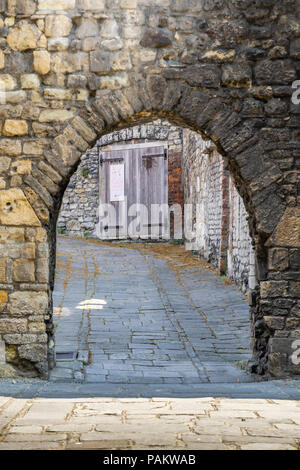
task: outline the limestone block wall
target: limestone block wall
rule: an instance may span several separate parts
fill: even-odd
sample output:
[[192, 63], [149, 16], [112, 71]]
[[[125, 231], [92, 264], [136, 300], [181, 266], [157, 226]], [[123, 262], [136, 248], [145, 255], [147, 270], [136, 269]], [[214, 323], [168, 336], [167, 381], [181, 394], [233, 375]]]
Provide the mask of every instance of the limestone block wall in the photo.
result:
[[185, 204], [192, 204], [192, 210], [193, 216], [192, 220], [193, 228], [197, 233], [197, 237], [190, 240], [192, 249], [199, 251], [199, 254], [213, 264], [218, 264], [221, 237], [222, 195], [221, 183], [223, 171], [222, 158], [217, 152], [212, 150], [212, 146], [211, 142], [203, 140], [199, 134], [186, 130], [184, 132], [184, 170]]
[[231, 178], [229, 176], [229, 213], [228, 236], [227, 263], [227, 276], [232, 279], [245, 291], [249, 288], [254, 289], [256, 282], [255, 276], [254, 255], [251, 238], [249, 232], [248, 216], [243, 202]]
[[170, 206], [176, 203], [183, 205], [182, 164], [182, 129], [176, 126], [172, 125], [167, 121], [162, 119], [158, 119], [152, 122], [114, 132], [103, 136], [92, 149], [82, 155], [77, 171], [73, 175], [65, 191], [57, 224], [58, 232], [74, 235], [85, 236], [96, 236], [96, 227], [98, 220], [99, 192], [99, 151], [109, 150], [111, 145], [115, 143], [125, 143], [130, 144], [161, 140], [168, 141], [168, 201]]
[[253, 264], [251, 256], [252, 251], [246, 210], [243, 202], [225, 166], [224, 159], [217, 151], [211, 141], [205, 140], [197, 133], [185, 129], [183, 138], [184, 150], [184, 170], [185, 204], [191, 204], [193, 217], [192, 227], [194, 231], [193, 239], [186, 240], [186, 248], [198, 251], [199, 255], [211, 263], [219, 269], [220, 273], [225, 274], [232, 279], [245, 291], [249, 288], [249, 277], [254, 271], [249, 269]]
[[77, 171], [73, 174], [64, 194], [57, 224], [58, 233], [64, 233], [72, 235], [83, 236], [94, 235], [98, 217], [97, 212], [99, 204], [99, 162], [97, 145], [93, 149], [82, 155]]
[[[1, 270], [1, 339], [5, 344], [5, 366], [0, 374], [19, 374], [26, 361], [31, 374], [46, 377], [54, 362], [54, 332], [51, 295], [55, 268], [55, 239], [56, 221], [63, 193], [82, 155], [104, 134], [159, 118], [167, 119], [174, 124], [201, 132], [211, 139], [228, 162], [228, 167], [247, 209], [251, 234], [254, 241], [259, 287], [251, 297], [252, 340], [256, 371], [276, 376], [300, 373], [300, 364], [294, 361], [295, 345], [300, 329], [300, 224], [299, 161], [300, 149], [299, 88], [296, 82], [300, 76], [300, 0], [114, 0], [0, 0], [0, 95], [1, 99], [0, 176]], [[45, 281], [40, 281], [40, 259], [46, 260], [50, 267]], [[15, 302], [18, 295], [23, 299], [36, 296], [37, 304], [30, 301], [25, 305]], [[46, 336], [31, 336], [39, 325], [43, 322]], [[36, 251], [26, 252], [24, 243], [34, 243]], [[47, 252], [36, 247], [41, 243], [47, 244]], [[225, 245], [222, 237], [221, 252], [224, 261]], [[12, 233], [16, 227], [21, 229], [21, 236]], [[40, 228], [45, 242], [39, 242]], [[7, 364], [13, 355], [14, 367]]]

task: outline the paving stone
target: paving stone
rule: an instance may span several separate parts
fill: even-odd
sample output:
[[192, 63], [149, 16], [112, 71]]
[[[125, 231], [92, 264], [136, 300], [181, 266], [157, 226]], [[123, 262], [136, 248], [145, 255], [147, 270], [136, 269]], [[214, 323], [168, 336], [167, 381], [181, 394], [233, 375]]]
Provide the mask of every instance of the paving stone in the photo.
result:
[[[71, 379], [84, 380], [88, 383], [100, 383], [129, 383], [134, 384], [151, 383], [182, 384], [183, 379], [186, 384], [209, 382], [222, 383], [250, 382], [253, 378], [237, 367], [234, 362], [240, 360], [243, 348], [243, 359], [250, 357], [248, 309], [242, 296], [233, 287], [231, 291], [215, 276], [199, 267], [199, 280], [195, 281], [195, 275], [183, 270], [181, 274], [185, 289], [179, 284], [175, 274], [165, 261], [147, 255], [149, 266], [137, 250], [104, 245], [90, 246], [88, 242], [81, 242], [64, 237], [58, 240], [58, 255], [67, 260], [75, 250], [83, 254], [72, 261], [74, 274], [65, 288], [63, 270], [54, 290], [54, 304], [73, 313], [57, 317], [57, 351], [77, 351], [77, 356], [83, 367], [83, 376], [79, 377], [74, 368], [66, 368], [62, 371], [60, 365], [52, 372], [51, 380], [62, 381]], [[90, 291], [93, 298], [108, 299], [109, 308], [104, 304], [103, 310], [91, 311], [89, 321], [85, 313], [82, 321], [74, 322], [74, 316], [81, 314], [77, 307], [80, 301], [91, 297]], [[95, 289], [93, 281], [93, 257], [111, 282], [104, 281]], [[165, 286], [165, 297], [162, 302], [160, 286], [152, 279], [152, 268]], [[232, 306], [230, 312], [225, 318], [220, 329], [220, 305]], [[84, 280], [84, 258], [91, 270], [86, 284]], [[197, 311], [199, 307], [206, 313], [210, 328]], [[220, 330], [220, 336], [212, 334], [212, 327]], [[165, 305], [176, 316], [171, 320]], [[142, 322], [135, 320], [133, 315], [143, 318]], [[120, 263], [110, 264], [113, 257]], [[231, 313], [234, 309], [236, 317], [232, 320]], [[206, 339], [201, 341], [198, 337], [204, 334]], [[141, 363], [133, 362], [132, 358], [140, 359]], [[207, 295], [207, 283], [212, 294]], [[133, 369], [144, 374], [132, 374]], [[72, 323], [72, 335], [70, 335], [70, 319]], [[98, 368], [108, 371], [104, 375]], [[213, 307], [212, 298], [217, 303]], [[148, 358], [150, 367], [145, 363]], [[224, 351], [229, 352], [225, 358]], [[132, 284], [137, 288], [132, 290]]]

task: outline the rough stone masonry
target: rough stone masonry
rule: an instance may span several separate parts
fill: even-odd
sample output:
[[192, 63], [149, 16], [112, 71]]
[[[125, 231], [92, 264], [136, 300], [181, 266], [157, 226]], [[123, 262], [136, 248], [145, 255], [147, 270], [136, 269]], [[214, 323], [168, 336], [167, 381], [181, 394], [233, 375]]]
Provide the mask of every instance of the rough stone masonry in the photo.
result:
[[283, 376], [300, 373], [300, 365], [292, 360], [295, 342], [300, 333], [300, 207], [299, 202], [300, 106], [291, 103], [292, 85], [300, 73], [300, 0], [116, 0], [0, 0], [0, 81], [1, 85], [0, 194], [0, 284], [1, 376], [12, 376], [20, 374], [37, 375], [46, 378], [54, 362], [54, 335], [51, 294], [53, 287], [55, 256], [55, 225], [63, 193], [83, 153], [105, 133], [158, 118], [166, 118], [173, 124], [199, 131], [212, 140], [227, 162], [228, 168], [243, 200], [249, 216], [250, 232], [255, 245], [259, 285], [251, 297], [252, 342], [255, 361], [254, 370], [274, 376]]

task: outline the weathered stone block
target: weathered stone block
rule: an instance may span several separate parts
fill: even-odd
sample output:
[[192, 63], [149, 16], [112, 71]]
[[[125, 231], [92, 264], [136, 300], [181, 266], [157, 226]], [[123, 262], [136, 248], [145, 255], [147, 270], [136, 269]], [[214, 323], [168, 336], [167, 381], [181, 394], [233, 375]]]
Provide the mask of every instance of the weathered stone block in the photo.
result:
[[65, 100], [71, 100], [73, 95], [71, 90], [54, 88], [45, 88], [44, 91], [44, 96], [46, 99]]
[[20, 257], [26, 259], [35, 259], [35, 243], [33, 242], [28, 242], [26, 243], [20, 244]]
[[55, 10], [53, 11], [60, 10], [70, 10], [75, 9], [76, 4], [76, 0], [39, 0], [38, 3], [38, 8], [41, 10]]
[[69, 48], [70, 42], [69, 38], [63, 37], [57, 37], [53, 38], [53, 37], [48, 39], [48, 50], [51, 51], [65, 51]]
[[269, 251], [269, 269], [274, 270], [278, 270], [282, 271], [286, 270], [289, 266], [289, 253], [287, 249], [278, 249], [276, 248]]
[[79, 8], [85, 11], [85, 10], [90, 11], [88, 10], [97, 11], [103, 11], [105, 7], [105, 0], [78, 0], [78, 8]]
[[[5, 291], [1, 290], [0, 293], [0, 307], [2, 307], [7, 303], [8, 297], [8, 293]], [[1, 273], [1, 269], [0, 267], [0, 271]]]
[[28, 331], [32, 333], [44, 333], [46, 330], [46, 326], [44, 322], [40, 322], [36, 321], [38, 322], [29, 322], [28, 327]]
[[8, 11], [11, 16], [22, 15], [32, 15], [35, 13], [36, 9], [36, 2], [33, 0], [8, 0], [7, 5]]
[[54, 182], [57, 183], [59, 183], [62, 179], [62, 177], [51, 167], [42, 161], [40, 161], [38, 165], [39, 169]]
[[172, 0], [171, 3], [171, 10], [177, 12], [184, 12], [188, 10], [190, 6], [189, 0]]
[[41, 225], [35, 213], [28, 202], [22, 190], [17, 188], [7, 190], [0, 190], [0, 220], [1, 224], [6, 225], [20, 225], [39, 226]]
[[300, 59], [300, 38], [298, 38], [293, 40], [292, 40], [290, 44], [290, 53], [291, 57], [295, 58], [296, 59]]
[[5, 173], [9, 169], [11, 161], [11, 159], [7, 157], [1, 157], [0, 160], [0, 173]]
[[1, 283], [5, 283], [7, 282], [6, 275], [6, 258], [0, 258], [0, 281]]
[[35, 271], [34, 262], [26, 259], [19, 259], [15, 261], [14, 262], [13, 268], [14, 272], [13, 274], [15, 282], [34, 282], [35, 280]]
[[91, 72], [102, 73], [109, 72], [111, 69], [111, 58], [109, 53], [104, 51], [94, 51], [90, 52], [90, 68]]
[[88, 142], [92, 142], [96, 139], [97, 135], [91, 127], [89, 127], [78, 115], [71, 123], [72, 125], [81, 136]]
[[279, 330], [284, 328], [285, 324], [285, 317], [281, 317], [277, 316], [276, 317], [272, 316], [265, 316], [263, 317], [266, 324], [271, 330]]
[[101, 32], [101, 36], [104, 38], [118, 38], [119, 36], [119, 27], [117, 22], [113, 19], [107, 19], [102, 23]]
[[21, 76], [21, 87], [24, 89], [35, 89], [40, 87], [40, 79], [38, 75], [36, 74], [25, 74]]
[[55, 54], [52, 54], [52, 58], [51, 67], [54, 72], [59, 75], [62, 74], [79, 72], [83, 70], [86, 71], [88, 70], [88, 66], [89, 58], [87, 53], [83, 52], [72, 53], [65, 51], [67, 52], [59, 52]]
[[260, 285], [261, 289], [261, 296], [262, 298], [273, 297], [284, 297], [288, 295], [288, 282], [284, 281], [262, 281]]
[[289, 292], [292, 297], [300, 298], [300, 281], [290, 281], [290, 288]]
[[190, 66], [183, 72], [183, 77], [190, 85], [195, 86], [201, 86], [210, 88], [210, 87], [214, 88], [220, 85], [221, 72], [220, 68], [216, 65], [206, 64]]
[[34, 62], [34, 70], [39, 74], [43, 75], [47, 74], [50, 70], [50, 55], [48, 51], [45, 51], [42, 50], [38, 51], [34, 51], [33, 58]]
[[[7, 344], [11, 345], [28, 344], [37, 342], [37, 335], [35, 334], [31, 334], [11, 333], [13, 334], [8, 334], [4, 335], [4, 339]], [[10, 361], [13, 359], [11, 354], [9, 350], [9, 356], [7, 353], [7, 360]], [[17, 357], [17, 354], [12, 354], [15, 356]]]
[[27, 329], [27, 320], [25, 319], [9, 318], [5, 318], [1, 317], [0, 320], [0, 334], [21, 333], [26, 333]]
[[21, 291], [17, 291], [9, 294], [9, 305], [8, 307], [11, 314], [18, 315], [42, 315], [47, 312], [48, 304], [48, 295], [44, 292]]
[[296, 330], [300, 328], [300, 318], [290, 317], [286, 319], [286, 328], [289, 330]]
[[49, 267], [48, 258], [39, 258], [36, 263], [36, 273], [37, 281], [43, 283], [45, 283], [49, 281]]
[[39, 119], [40, 122], [56, 122], [56, 121], [60, 122], [64, 122], [69, 120], [73, 117], [74, 113], [71, 111], [62, 109], [59, 109], [55, 110], [46, 110], [41, 112]]
[[21, 175], [26, 174], [30, 174], [31, 172], [32, 164], [31, 160], [18, 160], [14, 162], [13, 162], [11, 166], [11, 172], [12, 174], [16, 173]]
[[167, 84], [167, 83], [164, 78], [159, 75], [148, 75], [146, 81], [146, 87], [149, 95], [151, 99], [153, 108], [159, 109], [162, 105], [165, 91]]
[[11, 91], [5, 92], [4, 97], [0, 91], [0, 100], [2, 96], [6, 102], [7, 103], [11, 104], [15, 104], [24, 103], [26, 100], [26, 92], [22, 90], [17, 90], [19, 91]]
[[[119, 50], [123, 48], [124, 44], [122, 40], [118, 38], [111, 38], [113, 39], [108, 39], [102, 40], [99, 44], [100, 47], [106, 50], [110, 51], [114, 51]], [[135, 54], [141, 53], [143, 51], [135, 51]], [[95, 49], [96, 47], [92, 48]]]
[[36, 140], [34, 141], [28, 141], [23, 144], [23, 153], [26, 155], [35, 156], [39, 156], [43, 154], [44, 147], [42, 142]]
[[0, 243], [13, 242], [21, 242], [25, 241], [24, 228], [10, 227], [0, 227]]
[[225, 86], [236, 88], [248, 86], [251, 84], [252, 78], [252, 72], [250, 66], [244, 66], [237, 64], [227, 64], [222, 67], [222, 82]]
[[144, 64], [151, 63], [155, 61], [157, 55], [157, 51], [155, 50], [137, 50], [134, 55], [132, 59], [133, 64], [139, 64], [137, 63]]
[[37, 362], [44, 361], [47, 357], [47, 349], [46, 345], [38, 344], [27, 344], [19, 347], [18, 348], [18, 353], [20, 357], [21, 358], [29, 360], [32, 362]]
[[8, 364], [2, 364], [1, 362], [0, 367], [0, 377], [5, 378], [13, 378], [17, 376], [18, 376], [18, 374], [14, 367]]
[[170, 35], [158, 29], [156, 30], [151, 29], [147, 29], [144, 34], [139, 44], [143, 47], [154, 48], [164, 48], [170, 46], [172, 43], [172, 39]]
[[3, 133], [6, 136], [22, 136], [27, 134], [28, 132], [28, 126], [26, 121], [22, 120], [6, 120], [4, 124]]
[[92, 37], [96, 36], [96, 38], [99, 34], [99, 29], [97, 21], [91, 17], [92, 18], [83, 18], [80, 25], [77, 29], [76, 32], [76, 36], [80, 39], [82, 39], [88, 37]]
[[14, 89], [17, 87], [17, 83], [15, 78], [12, 75], [8, 74], [0, 74], [0, 89], [3, 93], [4, 89], [5, 91], [9, 91]]
[[118, 75], [110, 76], [96, 77], [100, 80], [98, 80], [99, 86], [96, 88], [114, 90], [119, 90], [123, 88], [128, 87], [130, 84], [129, 80], [127, 75]]
[[36, 49], [38, 41], [40, 37], [41, 33], [38, 28], [34, 25], [26, 21], [21, 21], [17, 27], [13, 28], [8, 35], [7, 40], [8, 44], [13, 50], [18, 51], [25, 51], [29, 49]]
[[272, 246], [295, 247], [300, 247], [300, 235], [299, 237], [300, 229], [300, 209], [296, 207], [291, 207], [286, 209], [272, 236], [271, 236], [267, 242], [267, 246], [274, 245]]
[[45, 35], [48, 37], [65, 37], [69, 36], [70, 33], [73, 25], [71, 20], [68, 16], [64, 15], [50, 15], [46, 17], [45, 22]]
[[291, 83], [296, 77], [296, 73], [295, 69], [293, 65], [290, 61], [278, 60], [271, 61], [267, 60], [258, 63], [255, 67], [255, 77], [258, 84], [264, 84], [268, 85], [272, 84], [285, 85]]
[[277, 116], [283, 114], [285, 114], [287, 111], [287, 105], [284, 100], [274, 98], [274, 99], [269, 100], [265, 107], [266, 114], [270, 116]]
[[132, 67], [130, 53], [126, 51], [124, 52], [116, 52], [114, 56], [114, 58], [112, 62], [112, 70], [117, 71], [126, 71], [131, 69]]
[[291, 269], [293, 270], [300, 271], [300, 249], [293, 249], [291, 250], [290, 251], [290, 261]]

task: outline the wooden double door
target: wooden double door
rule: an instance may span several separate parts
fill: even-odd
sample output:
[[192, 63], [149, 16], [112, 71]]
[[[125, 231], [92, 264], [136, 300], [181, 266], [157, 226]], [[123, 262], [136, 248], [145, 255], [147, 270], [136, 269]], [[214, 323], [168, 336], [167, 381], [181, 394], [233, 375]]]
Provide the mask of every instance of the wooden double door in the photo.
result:
[[100, 239], [169, 239], [168, 185], [168, 161], [167, 150], [165, 146], [150, 146], [146, 144], [119, 146], [108, 151], [100, 152], [100, 197], [98, 235]]

